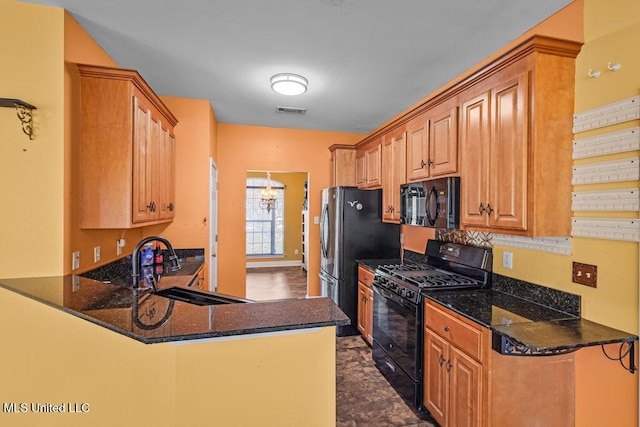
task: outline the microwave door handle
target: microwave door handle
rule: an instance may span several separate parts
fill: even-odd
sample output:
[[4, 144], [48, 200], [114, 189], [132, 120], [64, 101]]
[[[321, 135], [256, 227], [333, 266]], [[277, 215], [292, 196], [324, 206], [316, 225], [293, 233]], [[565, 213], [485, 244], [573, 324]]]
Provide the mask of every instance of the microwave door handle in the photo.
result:
[[[435, 187], [436, 186], [432, 186], [425, 198], [425, 209], [427, 220], [430, 226], [434, 226], [439, 213], [438, 210], [437, 195], [437, 191]], [[432, 217], [431, 212], [429, 208], [430, 204], [431, 197], [435, 197], [436, 205], [436, 209], [435, 216]]]

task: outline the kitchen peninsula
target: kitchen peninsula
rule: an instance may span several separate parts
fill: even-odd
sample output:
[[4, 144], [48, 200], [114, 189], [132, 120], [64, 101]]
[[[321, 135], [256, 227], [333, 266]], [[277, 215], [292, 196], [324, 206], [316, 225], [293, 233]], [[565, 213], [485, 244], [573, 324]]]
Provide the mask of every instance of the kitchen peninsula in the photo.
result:
[[[169, 299], [130, 287], [74, 275], [59, 277], [0, 279], [0, 321], [3, 337], [12, 344], [3, 351], [8, 376], [5, 380], [13, 389], [1, 391], [5, 409], [0, 415], [0, 424], [20, 425], [133, 425], [144, 422], [160, 426], [189, 425], [311, 425], [325, 426], [335, 422], [335, 325], [345, 325], [348, 319], [328, 298], [297, 299], [201, 306]], [[31, 412], [32, 404], [84, 409], [80, 411]], [[192, 266], [185, 266], [185, 283], [189, 283], [198, 272]]]

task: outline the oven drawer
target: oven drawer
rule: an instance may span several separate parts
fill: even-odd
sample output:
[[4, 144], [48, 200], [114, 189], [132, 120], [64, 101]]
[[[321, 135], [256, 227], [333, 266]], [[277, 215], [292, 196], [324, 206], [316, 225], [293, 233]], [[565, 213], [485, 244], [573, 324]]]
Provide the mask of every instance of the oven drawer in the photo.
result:
[[424, 320], [425, 326], [466, 353], [477, 361], [482, 362], [483, 356], [483, 351], [486, 332], [481, 326], [477, 325], [470, 321], [466, 321], [456, 314], [447, 310], [443, 307], [426, 299], [425, 301]]
[[364, 267], [360, 266], [358, 268], [358, 281], [363, 283], [364, 284], [368, 287], [370, 287], [374, 279], [374, 273]]

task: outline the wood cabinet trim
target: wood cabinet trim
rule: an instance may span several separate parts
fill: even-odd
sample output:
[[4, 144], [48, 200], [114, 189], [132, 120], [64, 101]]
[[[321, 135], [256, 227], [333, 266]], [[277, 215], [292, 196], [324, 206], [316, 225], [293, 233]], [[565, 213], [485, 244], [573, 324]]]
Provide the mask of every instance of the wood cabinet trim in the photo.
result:
[[136, 70], [109, 67], [83, 64], [77, 64], [80, 75], [85, 77], [106, 78], [113, 80], [120, 80], [132, 83], [137, 89], [141, 91], [144, 95], [153, 105], [167, 120], [172, 127], [176, 126], [178, 122], [176, 118], [143, 78]]
[[420, 104], [400, 115], [391, 122], [383, 125], [375, 130], [355, 146], [359, 149], [375, 139], [410, 121], [417, 116], [457, 95], [512, 64], [532, 53], [541, 53], [572, 58], [576, 58], [582, 47], [582, 43], [574, 41], [539, 35], [535, 35], [500, 55], [478, 70], [472, 71], [465, 75], [460, 80], [436, 94], [423, 100]]

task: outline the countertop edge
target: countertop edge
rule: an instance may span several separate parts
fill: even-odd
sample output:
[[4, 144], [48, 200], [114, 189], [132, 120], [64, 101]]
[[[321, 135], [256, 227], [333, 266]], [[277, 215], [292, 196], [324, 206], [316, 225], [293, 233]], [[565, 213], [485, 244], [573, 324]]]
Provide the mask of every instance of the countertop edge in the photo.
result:
[[[112, 331], [145, 344], [180, 342], [184, 343], [189, 341], [194, 340], [250, 335], [285, 331], [311, 329], [320, 327], [341, 326], [351, 323], [347, 317], [299, 323], [283, 323], [279, 325], [272, 325], [235, 329], [169, 336], [153, 337], [145, 337], [128, 330], [120, 328], [112, 324], [55, 303], [12, 287], [5, 285], [0, 279], [0, 288], [42, 304], [49, 307], [73, 316], [88, 322]], [[300, 299], [296, 300], [277, 300], [272, 302], [266, 301], [246, 303], [247, 305], [275, 303], [279, 301], [306, 301], [306, 299]], [[21, 280], [19, 278], [10, 280]]]
[[[595, 325], [599, 328], [603, 328], [618, 336], [616, 338], [595, 340], [583, 343], [571, 343], [560, 345], [545, 347], [540, 347], [527, 342], [516, 335], [513, 335], [504, 330], [507, 327], [489, 325], [475, 318], [464, 311], [443, 302], [437, 298], [437, 293], [421, 293], [424, 297], [476, 323], [481, 326], [490, 330], [495, 334], [493, 340], [492, 347], [494, 351], [503, 354], [518, 355], [519, 353], [523, 355], [544, 355], [565, 353], [592, 346], [639, 341], [639, 336], [585, 319], [568, 314], [566, 319], [551, 321], [546, 321], [530, 322], [530, 325], [543, 324], [552, 329], [556, 327], [559, 332], [567, 327], [561, 324], [562, 320], [567, 321], [580, 321], [581, 325]], [[509, 341], [508, 345], [516, 344], [522, 346], [523, 352], [513, 351], [505, 352], [504, 344], [504, 340], [500, 340], [499, 337], [504, 337]], [[536, 304], [527, 300], [523, 300], [531, 304]], [[498, 339], [494, 338], [498, 335]]]

